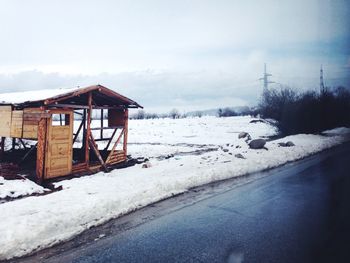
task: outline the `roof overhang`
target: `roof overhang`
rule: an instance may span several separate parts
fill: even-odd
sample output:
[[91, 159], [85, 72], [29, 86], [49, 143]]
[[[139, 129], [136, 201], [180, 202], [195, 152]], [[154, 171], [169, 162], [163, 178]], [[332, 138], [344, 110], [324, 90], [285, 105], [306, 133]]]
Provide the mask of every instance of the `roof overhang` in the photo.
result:
[[[40, 107], [42, 106], [50, 108], [51, 107], [60, 107], [63, 105], [67, 108], [84, 108], [88, 106], [88, 97], [90, 92], [92, 95], [93, 108], [144, 108], [136, 102], [116, 92], [101, 85], [94, 85], [83, 88], [72, 89], [67, 92], [62, 91], [60, 94], [43, 98], [36, 100], [12, 103], [2, 102], [1, 105], [13, 105], [17, 107]], [[1, 93], [0, 95], [0, 102], [1, 100]]]

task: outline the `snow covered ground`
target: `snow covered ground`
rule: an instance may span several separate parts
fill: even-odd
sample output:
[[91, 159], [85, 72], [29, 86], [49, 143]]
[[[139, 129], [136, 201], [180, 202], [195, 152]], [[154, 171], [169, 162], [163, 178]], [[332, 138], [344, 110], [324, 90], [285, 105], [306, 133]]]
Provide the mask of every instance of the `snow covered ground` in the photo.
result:
[[6, 180], [2, 177], [0, 175], [0, 199], [3, 199], [7, 197], [10, 198], [15, 198], [28, 195], [35, 193], [44, 193], [45, 189], [32, 181], [29, 180], [25, 178], [17, 180]]
[[[150, 168], [142, 168], [142, 164], [124, 169], [113, 170], [110, 174], [101, 172], [93, 175], [57, 182], [55, 186], [62, 186], [63, 190], [40, 196], [32, 196], [0, 204], [0, 259], [6, 259], [27, 254], [31, 252], [71, 238], [92, 226], [97, 225], [146, 205], [185, 191], [196, 186], [261, 170], [278, 166], [290, 161], [299, 159], [349, 140], [350, 129], [340, 128], [328, 131], [323, 135], [312, 135], [300, 134], [268, 142], [265, 146], [269, 149], [255, 150], [249, 149], [244, 139], [238, 139], [238, 133], [244, 131], [249, 133], [253, 139], [276, 135], [276, 129], [267, 123], [250, 123], [251, 117], [235, 117], [227, 118], [204, 117], [184, 119], [131, 120], [129, 126], [129, 153], [134, 157], [149, 157]], [[295, 147], [279, 147], [278, 142], [294, 141]], [[0, 183], [0, 197], [3, 190], [1, 186], [8, 184], [3, 179]], [[17, 187], [12, 185], [12, 190], [7, 186], [7, 191], [17, 191]], [[240, 153], [245, 159], [234, 157]], [[44, 191], [40, 188], [32, 191]]]

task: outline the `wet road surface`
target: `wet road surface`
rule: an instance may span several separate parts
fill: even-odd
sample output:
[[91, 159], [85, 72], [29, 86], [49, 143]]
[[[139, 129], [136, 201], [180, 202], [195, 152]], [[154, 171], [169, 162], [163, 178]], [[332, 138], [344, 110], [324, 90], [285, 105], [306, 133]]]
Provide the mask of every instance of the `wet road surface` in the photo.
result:
[[15, 262], [181, 262], [350, 262], [350, 143], [341, 146], [298, 162], [265, 172], [255, 174], [246, 178], [231, 180], [196, 189], [187, 194], [161, 202], [88, 231], [79, 237], [62, 245], [40, 252], [33, 256], [21, 259]]

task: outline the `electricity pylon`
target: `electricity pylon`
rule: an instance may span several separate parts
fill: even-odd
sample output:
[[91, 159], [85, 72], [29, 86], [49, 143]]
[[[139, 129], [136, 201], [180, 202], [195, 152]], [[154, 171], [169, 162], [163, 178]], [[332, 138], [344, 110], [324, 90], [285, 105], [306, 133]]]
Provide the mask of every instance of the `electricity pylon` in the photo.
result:
[[268, 73], [267, 72], [266, 67], [266, 63], [264, 63], [264, 72], [263, 77], [258, 80], [263, 80], [263, 88], [264, 92], [268, 90], [268, 84], [272, 83], [276, 83], [272, 81], [271, 80], [270, 82], [268, 78], [273, 75]]
[[324, 93], [325, 91], [324, 81], [323, 76], [323, 68], [321, 63], [320, 72], [320, 93]]

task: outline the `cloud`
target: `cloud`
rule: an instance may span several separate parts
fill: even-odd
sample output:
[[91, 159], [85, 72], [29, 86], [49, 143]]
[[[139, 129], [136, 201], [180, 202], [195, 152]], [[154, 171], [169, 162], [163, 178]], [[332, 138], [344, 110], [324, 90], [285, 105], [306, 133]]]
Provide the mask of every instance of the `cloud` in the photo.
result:
[[4, 0], [0, 12], [0, 24], [7, 25], [0, 28], [0, 39], [2, 46], [0, 53], [2, 72], [35, 69], [47, 72], [56, 71], [63, 73], [76, 73], [97, 74], [103, 72], [111, 73], [151, 69], [162, 70], [177, 70], [184, 67], [192, 70], [210, 66], [210, 60], [202, 63], [207, 57], [195, 59], [197, 54], [212, 50], [230, 49], [239, 54], [248, 50], [258, 50], [279, 49], [286, 46], [307, 44], [321, 42], [331, 42], [345, 35], [349, 36], [349, 4], [345, 1], [315, 0], [305, 1], [301, 0], [285, 1], [270, 0], [266, 1], [234, 1], [226, 0], [162, 1], [158, 0], [144, 1], [71, 1], [66, 0], [45, 2], [29, 0], [24, 2], [16, 0]]
[[285, 1], [269, 0], [264, 1], [198, 0], [189, 1], [185, 0], [172, 1], [156, 0], [145, 1], [79, 0], [75, 1], [3, 0], [0, 9], [0, 24], [5, 26], [0, 27], [0, 87], [2, 91], [28, 90], [32, 89], [83, 86], [100, 83], [112, 88], [138, 101], [151, 110], [167, 110], [174, 107], [185, 109], [220, 107], [256, 103], [263, 87], [259, 81], [263, 71], [263, 63], [267, 63], [269, 72], [273, 74], [270, 80], [299, 89], [318, 89], [319, 66], [324, 65], [326, 85], [350, 85], [349, 63], [350, 21], [350, 6], [347, 1], [315, 0], [306, 1], [302, 0]]

